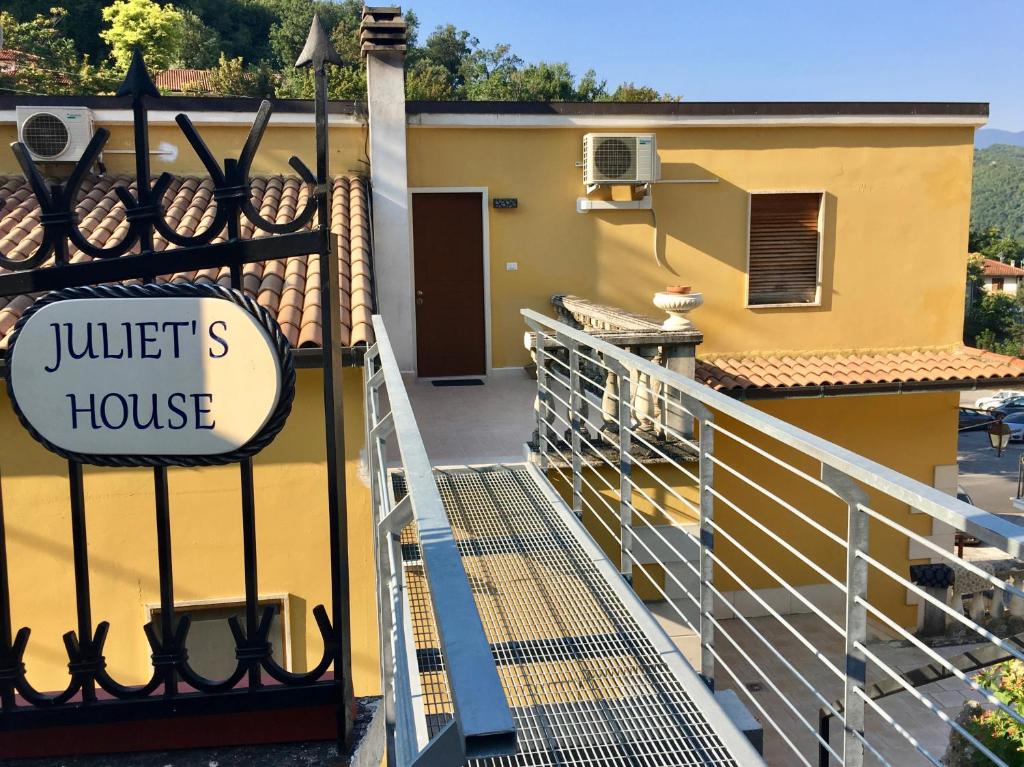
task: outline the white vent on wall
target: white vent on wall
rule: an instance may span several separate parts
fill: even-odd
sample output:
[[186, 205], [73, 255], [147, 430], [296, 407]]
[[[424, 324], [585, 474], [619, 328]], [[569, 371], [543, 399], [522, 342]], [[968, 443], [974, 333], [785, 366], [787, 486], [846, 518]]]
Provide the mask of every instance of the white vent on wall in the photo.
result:
[[589, 133], [584, 136], [584, 183], [589, 186], [604, 184], [643, 184], [658, 181], [660, 173], [655, 134], [615, 133]]
[[17, 106], [16, 113], [19, 140], [24, 143], [33, 159], [45, 162], [73, 162], [79, 160], [93, 135], [91, 110], [84, 107], [31, 107]]

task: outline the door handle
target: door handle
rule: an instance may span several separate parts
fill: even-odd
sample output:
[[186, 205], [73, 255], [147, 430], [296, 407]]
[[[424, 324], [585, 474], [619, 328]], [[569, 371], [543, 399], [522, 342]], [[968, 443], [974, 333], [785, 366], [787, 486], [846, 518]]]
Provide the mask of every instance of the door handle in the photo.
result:
[[418, 289], [415, 292], [416, 297], [415, 302], [417, 306], [422, 306], [424, 302], [423, 295], [423, 291]]
[[416, 290], [415, 293], [417, 297], [423, 297], [423, 291], [421, 290]]

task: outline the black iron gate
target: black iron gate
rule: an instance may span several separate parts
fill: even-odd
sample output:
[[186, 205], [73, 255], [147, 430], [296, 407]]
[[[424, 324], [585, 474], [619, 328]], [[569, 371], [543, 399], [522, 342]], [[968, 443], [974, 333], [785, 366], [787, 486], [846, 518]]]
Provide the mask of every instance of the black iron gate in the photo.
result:
[[[160, 595], [159, 617], [144, 627], [151, 650], [152, 674], [148, 683], [133, 687], [116, 681], [107, 669], [103, 650], [109, 623], [94, 623], [91, 607], [82, 463], [69, 459], [67, 466], [76, 604], [76, 628], [63, 635], [71, 678], [62, 692], [44, 693], [31, 686], [23, 660], [31, 629], [12, 626], [9, 576], [0, 485], [0, 730], [188, 714], [222, 713], [296, 705], [338, 703], [339, 739], [348, 739], [352, 702], [348, 615], [348, 571], [340, 347], [337, 342], [340, 308], [338, 260], [330, 248], [326, 64], [340, 63], [316, 17], [297, 65], [312, 67], [315, 84], [316, 173], [294, 156], [290, 164], [315, 193], [289, 224], [264, 220], [250, 201], [249, 171], [273, 109], [263, 101], [239, 157], [219, 165], [186, 114], [175, 119], [213, 181], [216, 213], [209, 227], [188, 237], [180, 234], [166, 222], [161, 202], [172, 178], [166, 173], [151, 181], [146, 100], [159, 96], [138, 51], [117, 95], [130, 98], [133, 111], [137, 193], [120, 186], [116, 191], [126, 209], [127, 235], [115, 244], [97, 247], [80, 232], [74, 206], [79, 190], [110, 134], [99, 128], [67, 181], [48, 186], [22, 143], [12, 148], [40, 205], [44, 239], [32, 256], [15, 260], [0, 253], [0, 263], [9, 271], [0, 275], [0, 298], [136, 279], [151, 284], [159, 275], [228, 266], [234, 290], [241, 290], [243, 264], [317, 253], [323, 286], [322, 333], [330, 551], [331, 604], [312, 610], [323, 641], [322, 657], [308, 673], [290, 673], [273, 658], [269, 635], [274, 607], [260, 607], [258, 591], [255, 505], [252, 458], [241, 458], [239, 465], [246, 620], [229, 619], [236, 655], [235, 670], [223, 679], [206, 679], [191, 666], [187, 654], [190, 615], [175, 614], [170, 514], [166, 465], [152, 467]], [[241, 215], [269, 237], [241, 239]], [[93, 259], [80, 263], [68, 263], [71, 244]], [[154, 232], [178, 247], [155, 253]]]

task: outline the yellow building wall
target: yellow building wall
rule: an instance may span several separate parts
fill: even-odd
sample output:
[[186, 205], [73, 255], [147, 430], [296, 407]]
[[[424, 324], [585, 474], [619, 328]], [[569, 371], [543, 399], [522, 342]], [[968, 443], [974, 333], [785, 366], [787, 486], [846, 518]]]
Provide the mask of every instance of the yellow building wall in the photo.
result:
[[[580, 167], [583, 129], [458, 129], [413, 126], [408, 133], [409, 187], [486, 187], [492, 197], [518, 197], [518, 209], [489, 211], [493, 366], [524, 365], [522, 306], [550, 314], [550, 294], [564, 292], [660, 317], [650, 301], [654, 292], [671, 284], [686, 284], [704, 293], [705, 305], [692, 316], [705, 338], [701, 353], [761, 350], [815, 350], [947, 345], [958, 342], [962, 332], [964, 251], [967, 240], [973, 144], [972, 128], [918, 127], [656, 128], [663, 179], [720, 178], [719, 184], [656, 185], [652, 194], [658, 225], [657, 247], [667, 267], [656, 263], [650, 211], [575, 212], [575, 199], [584, 193]], [[825, 191], [821, 307], [745, 309], [748, 193], [768, 191]], [[518, 261], [518, 271], [506, 272], [505, 263]]]
[[[566, 292], [660, 317], [650, 298], [667, 284], [687, 284], [704, 293], [706, 304], [692, 316], [705, 335], [702, 354], [744, 351], [854, 349], [949, 345], [959, 341], [962, 329], [963, 254], [967, 239], [973, 150], [972, 127], [889, 127], [655, 128], [664, 179], [719, 178], [716, 184], [654, 186], [657, 239], [650, 211], [575, 211], [575, 199], [584, 193], [581, 169], [573, 165], [580, 156], [584, 129], [468, 129], [412, 126], [408, 138], [409, 187], [484, 187], [492, 197], [518, 197], [518, 209], [488, 211], [492, 365], [502, 367], [526, 364], [521, 307], [548, 312], [552, 293]], [[803, 190], [825, 192], [820, 307], [745, 308], [749, 192]], [[295, 153], [312, 166], [314, 136], [309, 126], [283, 126], [270, 123], [252, 173], [293, 173], [286, 161]], [[366, 126], [350, 125], [330, 129], [331, 169], [335, 173], [367, 171]], [[153, 173], [206, 174], [176, 125], [151, 126], [151, 147], [167, 142], [179, 150], [173, 164], [153, 156]], [[199, 127], [216, 158], [237, 157], [248, 130], [246, 125]], [[130, 125], [106, 125], [112, 134], [107, 148], [124, 150], [133, 147]], [[132, 155], [107, 153], [103, 158], [110, 172], [133, 173]], [[0, 151], [0, 174], [20, 174], [12, 154]], [[0, 143], [15, 140], [15, 125], [0, 125]], [[518, 271], [505, 271], [506, 262], [518, 262]]]
[[[657, 185], [653, 191], [659, 261], [655, 257], [655, 232], [650, 211], [575, 212], [575, 201], [584, 191], [579, 160], [584, 129], [467, 129], [412, 126], [408, 138], [409, 187], [485, 187], [492, 197], [518, 197], [518, 209], [488, 211], [492, 365], [502, 367], [526, 364], [521, 307], [550, 312], [550, 295], [562, 291], [659, 317], [650, 297], [668, 284], [687, 284], [704, 293], [705, 305], [692, 316], [705, 335], [702, 354], [744, 351], [854, 349], [949, 345], [959, 341], [962, 329], [963, 252], [967, 241], [973, 148], [972, 127], [889, 127], [655, 128], [664, 179], [719, 178], [716, 184]], [[820, 307], [745, 308], [749, 192], [819, 190], [825, 193]], [[309, 126], [283, 126], [270, 123], [252, 173], [293, 173], [286, 161], [294, 153], [313, 165], [313, 133]], [[331, 172], [366, 172], [366, 126], [336, 126], [330, 130]], [[206, 174], [176, 125], [151, 126], [151, 147], [167, 142], [179, 149], [173, 164], [153, 157], [153, 173]], [[216, 158], [237, 157], [248, 130], [246, 125], [199, 127]], [[130, 125], [106, 125], [112, 132], [109, 149], [132, 148]], [[132, 155], [107, 153], [103, 158], [110, 172], [132, 173]], [[12, 154], [0, 151], [0, 174], [20, 174]], [[0, 143], [16, 139], [14, 125], [0, 125]], [[505, 263], [515, 261], [519, 270], [506, 272]]]
[[[896, 395], [846, 396], [757, 401], [750, 403], [759, 409], [929, 485], [933, 485], [935, 466], [957, 463], [957, 392], [932, 392]], [[828, 494], [720, 433], [715, 434], [714, 452], [717, 459], [740, 472], [845, 540], [847, 532], [847, 506]], [[845, 549], [720, 466], [714, 467], [714, 488], [730, 501], [813, 560], [841, 582], [845, 582]], [[650, 466], [659, 483], [644, 468], [634, 467], [633, 508], [653, 525], [696, 522], [696, 484], [676, 468]], [[721, 501], [715, 500], [714, 521], [794, 587], [821, 584], [827, 581]], [[608, 469], [586, 472], [584, 523], [615, 563], [619, 557], [617, 494], [618, 476]], [[720, 414], [715, 423], [815, 478], [822, 476], [820, 463]], [[908, 538], [873, 520], [869, 532], [869, 554], [905, 577], [910, 563]], [[869, 580], [869, 601], [906, 626], [916, 622], [916, 608], [906, 605], [906, 590], [873, 568]], [[715, 553], [750, 589], [779, 589], [778, 582], [722, 535], [717, 534]], [[907, 506], [877, 492], [869, 492], [871, 508], [919, 534], [931, 535], [931, 517], [910, 512]], [[644, 567], [649, 575], [634, 573], [634, 586], [643, 599], [658, 600], [667, 575], [657, 565]], [[720, 566], [714, 575], [717, 589], [727, 592], [742, 588]], [[568, 487], [554, 469], [548, 475], [568, 500]], [[651, 499], [668, 510], [670, 519], [652, 509]], [[645, 524], [634, 516], [634, 527]], [[696, 475], [696, 465], [685, 466]], [[635, 547], [638, 557], [644, 549]]]
[[[296, 154], [315, 172], [315, 134], [311, 125], [287, 126], [275, 125], [272, 118], [252, 167], [252, 174], [296, 174], [287, 161]], [[150, 149], [155, 152], [163, 144], [169, 144], [178, 152], [173, 162], [158, 153], [151, 156], [151, 166], [154, 176], [166, 171], [179, 175], [208, 175], [204, 167], [176, 124], [150, 124]], [[332, 127], [329, 132], [330, 166], [333, 174], [368, 174], [368, 161], [365, 154], [366, 126]], [[96, 126], [108, 129], [111, 135], [105, 147], [105, 152], [102, 160], [110, 173], [135, 175], [133, 126], [97, 122]], [[224, 158], [238, 158], [248, 134], [249, 125], [198, 125], [197, 130], [222, 168]], [[21, 175], [21, 171], [7, 145], [17, 140], [17, 128], [13, 123], [0, 124], [0, 175]]]
[[[320, 662], [322, 643], [311, 609], [322, 603], [330, 610], [330, 570], [323, 412], [322, 375], [318, 370], [298, 370], [295, 404], [283, 431], [254, 461], [259, 585], [260, 595], [290, 595], [293, 670], [304, 671]], [[25, 659], [30, 682], [39, 690], [63, 689], [67, 680], [67, 658], [60, 636], [76, 627], [75, 598], [66, 463], [34, 441], [17, 421], [5, 392], [0, 395], [0, 430], [5, 448], [0, 461], [14, 628], [29, 626], [32, 630]], [[111, 675], [125, 684], [148, 680], [150, 650], [142, 630], [150, 607], [160, 604], [151, 470], [86, 467], [84, 472], [93, 619], [112, 624], [105, 652]], [[244, 599], [239, 469], [235, 466], [169, 469], [175, 601]], [[379, 694], [379, 665], [374, 570], [368, 490], [358, 470], [363, 438], [361, 369], [344, 369], [345, 452], [348, 504], [353, 682], [356, 695]]]

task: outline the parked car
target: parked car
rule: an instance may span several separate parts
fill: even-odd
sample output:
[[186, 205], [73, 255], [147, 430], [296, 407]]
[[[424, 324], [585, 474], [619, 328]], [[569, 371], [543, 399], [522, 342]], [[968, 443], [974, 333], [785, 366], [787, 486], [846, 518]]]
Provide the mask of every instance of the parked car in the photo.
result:
[[962, 406], [959, 410], [958, 431], [970, 431], [983, 429], [995, 419], [991, 412]]
[[1018, 397], [1024, 397], [1024, 391], [1018, 390], [998, 390], [995, 394], [986, 396], [978, 399], [975, 403], [976, 408], [984, 410], [990, 410], [999, 406], [1004, 401]]
[[1024, 410], [1008, 413], [1003, 419], [1003, 423], [1010, 427], [1010, 442], [1019, 442], [1024, 441]]
[[1019, 396], [1004, 400], [996, 407], [989, 411], [993, 416], [1004, 419], [1012, 413], [1024, 412], [1024, 396]]

